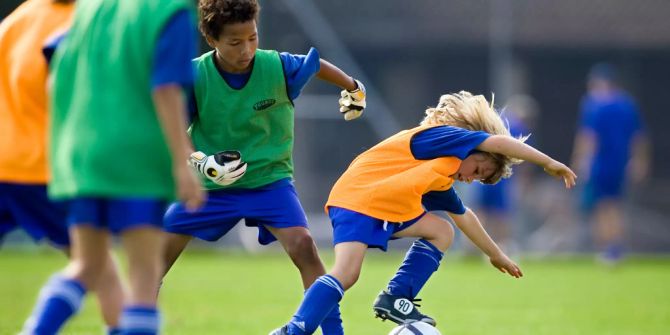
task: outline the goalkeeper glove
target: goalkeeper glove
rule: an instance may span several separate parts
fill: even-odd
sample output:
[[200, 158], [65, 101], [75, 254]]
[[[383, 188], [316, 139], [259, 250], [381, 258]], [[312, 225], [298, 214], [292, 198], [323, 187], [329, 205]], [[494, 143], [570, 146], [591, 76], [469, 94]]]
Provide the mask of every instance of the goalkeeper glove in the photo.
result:
[[225, 186], [233, 183], [239, 179], [245, 174], [247, 167], [247, 163], [241, 161], [241, 154], [239, 151], [229, 150], [219, 152], [213, 155], [207, 155], [200, 151], [195, 152], [191, 154], [188, 161], [191, 166], [210, 180], [219, 185]]
[[341, 98], [339, 99], [340, 111], [343, 115], [345, 120], [347, 121], [355, 119], [361, 116], [366, 105], [366, 97], [365, 88], [363, 84], [358, 80], [354, 80], [357, 86], [355, 90], [351, 91], [345, 89], [341, 91]]

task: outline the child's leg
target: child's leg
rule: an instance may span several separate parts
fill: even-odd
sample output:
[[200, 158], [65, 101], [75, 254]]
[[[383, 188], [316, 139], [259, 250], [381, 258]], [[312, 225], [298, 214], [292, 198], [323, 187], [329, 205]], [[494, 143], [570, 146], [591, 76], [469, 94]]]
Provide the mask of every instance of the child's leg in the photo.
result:
[[156, 227], [147, 225], [125, 230], [121, 235], [124, 248], [128, 256], [129, 295], [121, 317], [120, 326], [124, 335], [153, 335], [158, 333], [160, 324], [159, 315], [156, 305], [156, 294], [163, 271], [163, 265], [162, 260], [164, 243], [162, 231]]
[[165, 232], [165, 248], [163, 254], [164, 269], [163, 269], [162, 274], [163, 278], [166, 275], [183, 251], [188, 244], [192, 240], [192, 236]]
[[406, 229], [396, 233], [393, 237], [422, 237], [422, 239], [416, 241], [408, 251], [404, 260], [397, 273], [390, 282], [388, 286], [389, 293], [410, 299], [414, 299], [429, 278], [437, 269], [443, 256], [443, 254], [452, 243], [454, 236], [454, 231], [450, 223], [432, 214], [428, 213], [417, 222]]
[[424, 237], [415, 242], [407, 253], [402, 265], [389, 283], [387, 289], [378, 296], [373, 305], [376, 316], [384, 320], [389, 319], [399, 324], [414, 321], [422, 321], [433, 325], [437, 324], [434, 319], [419, 312], [414, 304], [415, 298], [429, 278], [438, 268], [444, 252], [452, 242], [454, 233], [450, 223], [438, 217], [428, 213], [411, 226], [394, 234], [395, 237]]
[[76, 225], [71, 228], [71, 258], [70, 262], [62, 274], [55, 275], [42, 289], [34, 310], [25, 325], [24, 330], [27, 334], [56, 334], [65, 322], [77, 312], [88, 288], [94, 288], [107, 264], [108, 259], [109, 239], [108, 233], [104, 230], [97, 229], [90, 225]]
[[335, 265], [329, 274], [324, 275], [318, 278], [307, 291], [303, 300], [298, 310], [288, 325], [288, 334], [294, 335], [313, 334], [324, 319], [339, 302], [342, 298], [345, 290], [349, 288], [357, 281], [361, 268], [365, 253], [367, 249], [367, 245], [359, 242], [346, 242], [335, 245]]
[[308, 288], [316, 279], [325, 273], [325, 268], [319, 257], [316, 245], [308, 229], [304, 227], [298, 227], [276, 228], [265, 226], [277, 239], [300, 272], [304, 288]]
[[[300, 272], [304, 288], [307, 289], [321, 276], [325, 274], [325, 268], [319, 257], [315, 243], [308, 229], [304, 227], [298, 227], [276, 228], [265, 226], [276, 237]], [[339, 308], [337, 304], [326, 317], [321, 324], [322, 331], [324, 335], [340, 335], [344, 334]]]
[[597, 243], [598, 249], [601, 253], [602, 260], [608, 263], [615, 263], [623, 258], [624, 240], [624, 220], [625, 214], [623, 210], [623, 204], [617, 199], [601, 199], [595, 208], [595, 218]]
[[98, 281], [97, 281], [94, 293], [97, 297], [103, 319], [108, 327], [108, 334], [119, 334], [118, 325], [123, 306], [124, 291], [117, 271], [118, 266], [110, 250], [108, 254], [108, 259]]

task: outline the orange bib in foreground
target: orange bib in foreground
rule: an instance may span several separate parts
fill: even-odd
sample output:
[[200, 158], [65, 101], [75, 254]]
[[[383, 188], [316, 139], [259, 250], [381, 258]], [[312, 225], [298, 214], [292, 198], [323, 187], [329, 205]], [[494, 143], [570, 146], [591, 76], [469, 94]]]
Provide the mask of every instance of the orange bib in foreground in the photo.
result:
[[47, 148], [47, 125], [48, 119], [47, 96], [47, 82], [48, 68], [42, 49], [49, 38], [69, 26], [74, 9], [74, 4], [61, 4], [48, 0], [33, 0], [25, 2], [4, 20], [0, 27], [0, 182], [45, 184], [48, 180], [46, 146]]
[[326, 212], [330, 206], [341, 207], [373, 217], [391, 222], [403, 222], [415, 218], [424, 212], [421, 201], [422, 195], [432, 191], [444, 191], [449, 189], [455, 180], [451, 177], [458, 169], [462, 161], [455, 157], [444, 157], [428, 160], [419, 160], [413, 157], [410, 147], [410, 141], [414, 135], [433, 126], [420, 126], [415, 128], [403, 131], [390, 137], [358, 156], [338, 180], [333, 187], [326, 205]]

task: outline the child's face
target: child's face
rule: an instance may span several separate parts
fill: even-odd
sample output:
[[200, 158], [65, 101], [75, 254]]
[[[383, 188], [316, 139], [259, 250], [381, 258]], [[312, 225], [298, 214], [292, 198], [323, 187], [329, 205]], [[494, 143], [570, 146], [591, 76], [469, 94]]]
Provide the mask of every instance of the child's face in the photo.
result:
[[496, 163], [489, 157], [480, 153], [476, 153], [469, 156], [461, 162], [461, 164], [457, 172], [452, 177], [456, 180], [463, 182], [470, 183], [476, 180], [484, 180], [492, 176], [496, 169]]
[[249, 71], [258, 45], [257, 29], [255, 19], [250, 21], [225, 25], [220, 35], [216, 40], [209, 37], [206, 38], [209, 45], [216, 49], [216, 55], [218, 63], [224, 71], [232, 73], [243, 73]]

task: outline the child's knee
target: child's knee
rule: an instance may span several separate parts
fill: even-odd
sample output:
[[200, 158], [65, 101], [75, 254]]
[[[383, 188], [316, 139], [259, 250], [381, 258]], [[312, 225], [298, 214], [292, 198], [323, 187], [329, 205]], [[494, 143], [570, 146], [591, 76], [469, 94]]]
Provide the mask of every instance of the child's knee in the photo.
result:
[[300, 259], [311, 259], [318, 258], [317, 250], [313, 239], [309, 232], [305, 230], [305, 231], [295, 235], [291, 237], [287, 244], [287, 251], [290, 257], [295, 260]]
[[435, 233], [433, 237], [430, 241], [432, 243], [442, 252], [446, 251], [451, 245], [454, 239], [455, 235], [454, 229], [450, 223], [444, 221], [444, 223], [436, 226]]
[[103, 274], [107, 266], [106, 262], [97, 262], [81, 260], [77, 260], [71, 262], [67, 267], [64, 272], [67, 277], [75, 279], [83, 284], [89, 290], [95, 289], [102, 273]]
[[347, 290], [355, 284], [359, 278], [360, 274], [360, 270], [352, 268], [347, 269], [343, 269], [339, 271], [334, 269], [330, 274], [337, 279], [345, 290]]

